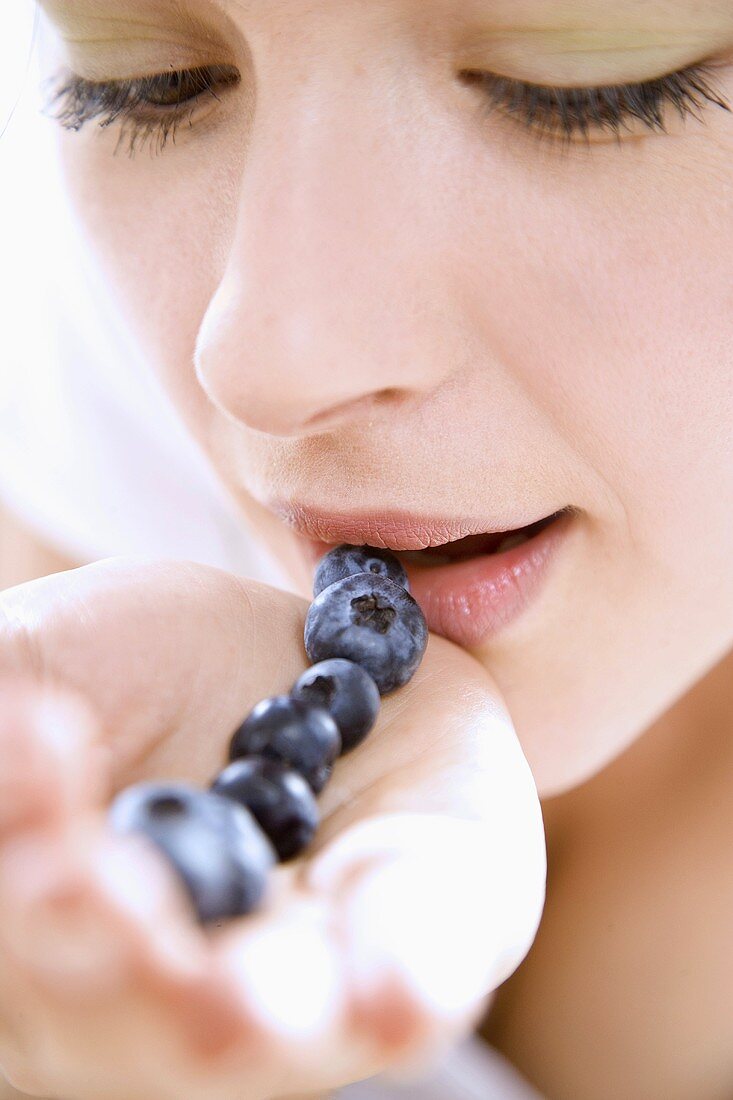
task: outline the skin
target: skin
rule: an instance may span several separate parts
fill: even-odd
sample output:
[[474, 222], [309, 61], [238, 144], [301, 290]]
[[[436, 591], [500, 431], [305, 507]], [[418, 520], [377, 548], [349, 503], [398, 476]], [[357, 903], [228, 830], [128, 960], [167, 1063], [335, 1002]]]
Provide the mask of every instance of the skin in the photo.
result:
[[[660, 135], [634, 128], [618, 143], [599, 134], [565, 147], [542, 140], [502, 114], [481, 115], [476, 90], [455, 78], [468, 65], [526, 81], [582, 85], [646, 79], [710, 57], [719, 94], [733, 99], [733, 15], [727, 3], [517, 0], [462, 4], [392, 0], [351, 6], [321, 2], [173, 3], [47, 0], [46, 62], [50, 71], [64, 60], [87, 79], [119, 78], [212, 62], [236, 65], [243, 79], [159, 156], [114, 154], [119, 134], [93, 128], [59, 137], [69, 190], [95, 262], [188, 428], [203, 446], [249, 522], [290, 573], [294, 589], [307, 596], [308, 576], [299, 542], [266, 508], [275, 496], [328, 510], [347, 511], [357, 484], [362, 508], [481, 518], [487, 529], [516, 526], [572, 503], [579, 515], [540, 597], [523, 617], [472, 653], [508, 709], [547, 809], [549, 835], [568, 837], [568, 881], [556, 922], [567, 929], [583, 876], [577, 838], [593, 815], [576, 788], [587, 780], [647, 796], [659, 773], [658, 766], [597, 774], [661, 721], [657, 766], [698, 741], [701, 758], [719, 759], [730, 700], [700, 736], [708, 688], [678, 728], [661, 716], [696, 690], [733, 647], [730, 288], [733, 277], [733, 115], [713, 107]], [[566, 1039], [550, 1028], [532, 1048], [518, 1003], [534, 1003], [525, 988], [492, 1030], [537, 1081], [550, 1080], [558, 1094], [602, 1097], [598, 1064], [578, 1083]], [[542, 932], [524, 973], [537, 975], [560, 941]], [[616, 896], [623, 893], [634, 834], [619, 840]], [[665, 845], [670, 832], [646, 820], [643, 830]], [[554, 986], [537, 976], [534, 1004]], [[703, 837], [721, 824], [703, 815]], [[566, 1003], [577, 1004], [580, 978]]]
[[277, 869], [261, 913], [204, 931], [194, 923], [184, 895], [158, 855], [138, 839], [113, 837], [105, 823], [106, 806], [114, 793], [137, 781], [178, 778], [204, 788], [222, 767], [233, 730], [259, 699], [287, 691], [307, 665], [301, 643], [306, 601], [193, 563], [113, 559], [6, 590], [0, 599], [0, 751], [4, 760], [0, 798], [0, 1061], [10, 1082], [33, 1095], [118, 1100], [137, 1097], [265, 1100], [333, 1087], [427, 1054], [474, 1023], [487, 993], [507, 977], [529, 948], [540, 918], [545, 871], [541, 816], [531, 776], [495, 684], [471, 655], [435, 637], [415, 678], [382, 706], [378, 730], [360, 750], [342, 760], [319, 802], [322, 823], [307, 856]]
[[[170, 5], [137, 1], [122, 5], [48, 4], [70, 39], [70, 61], [84, 75], [99, 76], [114, 55], [113, 76], [164, 68], [208, 58], [239, 65], [243, 85], [159, 157], [113, 155], [117, 137], [93, 130], [64, 136], [61, 150], [76, 211], [104, 277], [181, 414], [248, 515], [306, 595], [308, 582], [295, 541], [262, 505], [275, 495], [328, 511], [349, 510], [351, 484], [359, 483], [363, 510], [406, 509], [425, 515], [480, 517], [487, 529], [516, 526], [570, 504], [581, 510], [573, 537], [543, 594], [526, 617], [476, 652], [501, 683], [541, 792], [556, 793], [587, 777], [614, 756], [730, 648], [733, 636], [731, 394], [726, 347], [731, 277], [733, 116], [716, 108], [668, 134], [558, 149], [505, 118], [480, 119], [478, 93], [454, 77], [499, 22], [501, 46], [485, 50], [484, 67], [529, 80], [546, 79], [556, 57], [560, 81], [589, 81], [596, 63], [601, 81], [632, 33], [640, 44], [617, 65], [618, 79], [659, 73], [716, 52], [720, 92], [733, 94], [733, 16], [727, 4], [619, 4], [605, 4], [384, 2], [358, 6], [272, 4], [192, 5], [206, 32], [188, 29]], [[605, 33], [614, 48], [598, 59], [598, 43]], [[441, 478], [433, 477], [439, 438]]]

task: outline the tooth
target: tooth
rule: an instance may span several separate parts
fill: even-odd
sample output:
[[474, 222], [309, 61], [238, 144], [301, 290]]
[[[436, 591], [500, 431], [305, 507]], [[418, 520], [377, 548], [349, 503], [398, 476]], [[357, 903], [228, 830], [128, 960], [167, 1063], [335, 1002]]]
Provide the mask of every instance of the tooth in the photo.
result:
[[502, 553], [512, 549], [530, 540], [527, 534], [520, 532], [514, 532], [503, 539], [496, 548], [494, 552], [496, 554]]

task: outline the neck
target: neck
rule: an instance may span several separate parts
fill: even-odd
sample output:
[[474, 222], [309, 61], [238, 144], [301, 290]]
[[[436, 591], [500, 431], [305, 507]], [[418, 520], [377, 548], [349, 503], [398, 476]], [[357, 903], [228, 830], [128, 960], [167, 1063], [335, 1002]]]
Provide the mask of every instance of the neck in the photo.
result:
[[581, 816], [598, 821], [617, 812], [622, 801], [641, 797], [660, 801], [682, 799], [687, 801], [706, 798], [711, 790], [722, 784], [733, 785], [733, 649], [700, 680], [617, 759], [580, 787], [543, 803], [549, 845], [569, 828], [576, 835]]

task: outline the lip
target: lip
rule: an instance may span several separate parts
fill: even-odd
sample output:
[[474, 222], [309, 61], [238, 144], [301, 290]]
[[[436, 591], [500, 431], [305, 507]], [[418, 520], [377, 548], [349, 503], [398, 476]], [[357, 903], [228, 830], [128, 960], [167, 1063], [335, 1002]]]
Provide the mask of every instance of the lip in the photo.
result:
[[430, 630], [468, 649], [482, 645], [519, 617], [539, 593], [552, 561], [559, 550], [574, 519], [570, 513], [560, 516], [525, 543], [499, 554], [481, 554], [464, 561], [438, 566], [421, 566], [411, 562], [405, 562], [412, 593], [425, 614]]
[[328, 513], [301, 505], [275, 501], [267, 505], [283, 522], [311, 541], [331, 546], [343, 543], [400, 551], [414, 551], [441, 546], [471, 536], [512, 531], [529, 525], [541, 518], [535, 515], [513, 518], [511, 523], [499, 523], [488, 531], [485, 520], [467, 519], [437, 519], [433, 517], [423, 517], [396, 511], [380, 511], [378, 515], [374, 513]]
[[[412, 560], [403, 560], [413, 595], [423, 610], [430, 630], [467, 649], [477, 648], [517, 619], [539, 594], [550, 568], [575, 520], [574, 512], [560, 511], [554, 520], [523, 544], [501, 553], [482, 553], [454, 563], [421, 565]], [[303, 546], [312, 567], [334, 545], [344, 542], [360, 545], [364, 543], [398, 552], [441, 546], [468, 536], [486, 533], [486, 526], [467, 521], [423, 520], [398, 514], [380, 513], [379, 518], [354, 515], [336, 517], [302, 508], [288, 507], [279, 514], [303, 536]], [[525, 521], [502, 527], [501, 531], [511, 531], [535, 523], [538, 517], [530, 517]]]

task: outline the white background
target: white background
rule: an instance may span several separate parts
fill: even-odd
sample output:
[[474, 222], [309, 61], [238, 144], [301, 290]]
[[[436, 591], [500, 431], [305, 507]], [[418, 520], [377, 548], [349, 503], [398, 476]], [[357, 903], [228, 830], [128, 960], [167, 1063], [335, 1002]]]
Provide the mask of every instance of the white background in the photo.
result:
[[118, 554], [148, 554], [202, 561], [288, 588], [287, 581], [263, 554], [157, 384], [155, 375], [133, 345], [124, 318], [117, 313], [113, 294], [90, 265], [80, 230], [66, 201], [55, 148], [60, 128], [42, 113], [39, 75], [32, 44], [36, 12], [33, 0], [0, 0], [0, 133], [0, 247], [0, 499], [44, 539], [74, 560], [83, 561]]
[[0, 357], [0, 384], [15, 356], [11, 340], [18, 338], [17, 311], [27, 312], [27, 304], [22, 304], [20, 288], [32, 274], [32, 265], [36, 259], [33, 248], [34, 212], [43, 208], [42, 182], [47, 175], [49, 151], [38, 138], [46, 125], [40, 114], [39, 79], [33, 47], [33, 32], [37, 17], [34, 0], [1, 0], [3, 9], [0, 18], [0, 167], [0, 319], [3, 323], [4, 352]]
[[[23, 88], [27, 91], [28, 82], [26, 73], [31, 52], [32, 30], [35, 17], [35, 5], [32, 0], [4, 0], [3, 7], [5, 9], [0, 17], [0, 134], [3, 131], [11, 115], [15, 102]], [[4, 163], [3, 145], [0, 143], [0, 164]], [[29, 74], [31, 81], [35, 76]]]

